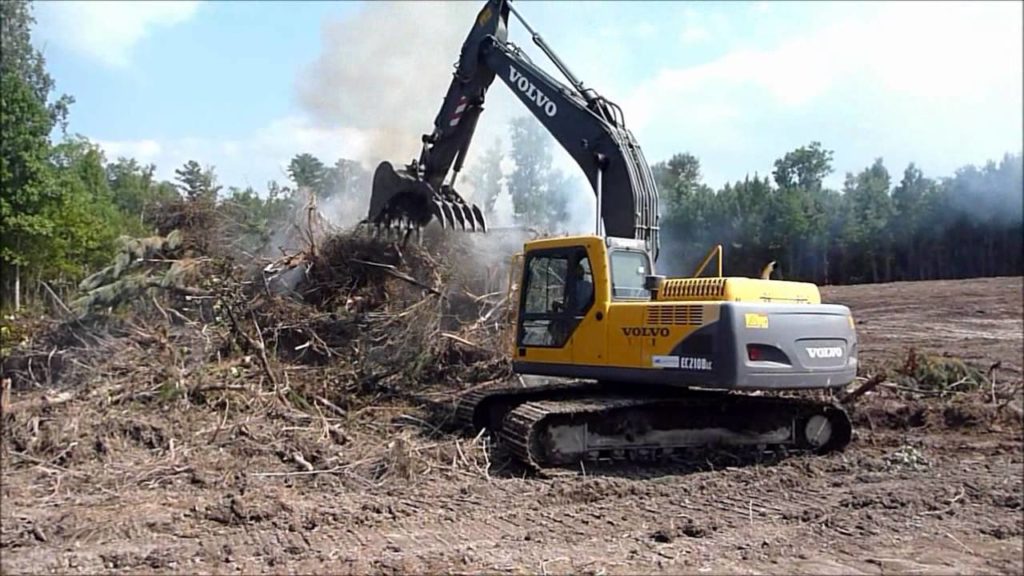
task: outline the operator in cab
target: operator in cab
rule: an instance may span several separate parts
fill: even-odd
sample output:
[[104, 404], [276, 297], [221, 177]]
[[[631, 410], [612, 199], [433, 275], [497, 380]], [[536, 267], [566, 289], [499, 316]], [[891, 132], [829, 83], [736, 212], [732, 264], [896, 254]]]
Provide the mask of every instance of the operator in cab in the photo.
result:
[[592, 302], [594, 294], [594, 289], [588, 260], [585, 258], [578, 262], [575, 271], [576, 280], [575, 285], [575, 315], [583, 315]]

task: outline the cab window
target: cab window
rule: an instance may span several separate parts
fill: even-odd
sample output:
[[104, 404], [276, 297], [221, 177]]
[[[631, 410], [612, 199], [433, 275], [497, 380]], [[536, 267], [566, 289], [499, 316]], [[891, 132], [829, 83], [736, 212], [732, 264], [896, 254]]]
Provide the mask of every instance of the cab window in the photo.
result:
[[564, 302], [566, 294], [568, 262], [568, 257], [539, 257], [531, 259], [528, 269], [525, 314], [549, 314], [557, 311], [557, 306]]
[[593, 307], [594, 297], [593, 269], [585, 251], [581, 246], [543, 251], [528, 255], [526, 261], [518, 339], [519, 346], [563, 347], [579, 323]]
[[610, 257], [612, 277], [612, 297], [617, 300], [642, 299], [650, 299], [650, 292], [644, 288], [645, 277], [650, 274], [650, 263], [647, 255], [643, 252], [622, 250], [611, 251]]

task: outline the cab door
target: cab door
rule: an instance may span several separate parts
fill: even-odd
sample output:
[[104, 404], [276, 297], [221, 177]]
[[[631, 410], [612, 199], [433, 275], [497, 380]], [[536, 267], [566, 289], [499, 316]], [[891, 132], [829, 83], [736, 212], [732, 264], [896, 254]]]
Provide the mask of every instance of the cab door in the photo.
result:
[[594, 286], [592, 270], [584, 245], [536, 250], [527, 253], [524, 262], [524, 276], [520, 295], [519, 318], [517, 330], [517, 359], [526, 361], [571, 362], [571, 351], [566, 347], [578, 326], [593, 305], [594, 299]]

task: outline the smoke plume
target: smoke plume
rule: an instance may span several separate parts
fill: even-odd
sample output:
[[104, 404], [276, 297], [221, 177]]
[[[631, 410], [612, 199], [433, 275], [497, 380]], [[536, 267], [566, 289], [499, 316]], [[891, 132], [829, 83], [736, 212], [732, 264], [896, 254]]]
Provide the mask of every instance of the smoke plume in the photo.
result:
[[[367, 135], [365, 146], [356, 159], [371, 172], [384, 159], [400, 166], [419, 156], [422, 145], [421, 135], [430, 132], [450, 83], [464, 41], [474, 22], [483, 1], [455, 2], [421, 1], [417, 2], [369, 2], [342, 19], [325, 22], [322, 29], [322, 47], [319, 56], [297, 76], [296, 93], [301, 108], [316, 126], [332, 129], [344, 127], [357, 129]], [[465, 165], [468, 170], [477, 164], [487, 145], [497, 138], [508, 139], [510, 118], [526, 114], [524, 107], [498, 78], [487, 93], [486, 102]], [[370, 179], [358, 183], [358, 190], [345, 190], [333, 195], [318, 207], [330, 223], [343, 227], [351, 226], [356, 215], [363, 217], [368, 206]], [[583, 181], [574, 181], [569, 196], [571, 220], [566, 231], [588, 231], [593, 228], [593, 194]], [[483, 253], [499, 261], [521, 248], [527, 232], [503, 230], [497, 238], [474, 238]], [[471, 183], [462, 177], [455, 186], [468, 201], [479, 201]], [[497, 211], [510, 212], [507, 190], [503, 190]], [[510, 213], [497, 217], [498, 227], [514, 225]], [[563, 165], [568, 157], [559, 148], [554, 152]]]
[[319, 125], [332, 128], [344, 126], [365, 131], [369, 137], [368, 147], [359, 161], [372, 166], [382, 160], [404, 163], [417, 156], [421, 147], [420, 135], [429, 132], [452, 77], [453, 67], [479, 6], [476, 2], [422, 2], [370, 2], [345, 19], [325, 23], [322, 32], [322, 51], [316, 61], [299, 75], [297, 89], [300, 106]]

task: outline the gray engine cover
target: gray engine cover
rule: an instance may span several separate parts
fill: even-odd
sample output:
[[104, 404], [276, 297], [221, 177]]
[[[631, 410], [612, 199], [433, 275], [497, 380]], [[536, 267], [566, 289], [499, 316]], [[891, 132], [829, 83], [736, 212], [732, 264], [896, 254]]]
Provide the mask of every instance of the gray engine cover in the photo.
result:
[[[844, 387], [855, 379], [857, 371], [857, 337], [850, 320], [850, 311], [846, 306], [829, 304], [797, 304], [726, 302], [721, 304], [719, 320], [693, 332], [675, 346], [667, 358], [678, 357], [678, 367], [628, 368], [624, 367], [553, 364], [515, 360], [512, 368], [519, 374], [595, 379], [600, 381], [748, 391], [768, 390], [831, 389]], [[767, 327], [747, 327], [746, 314], [767, 315]], [[750, 360], [749, 346], [759, 346], [765, 353], [760, 360]]]

